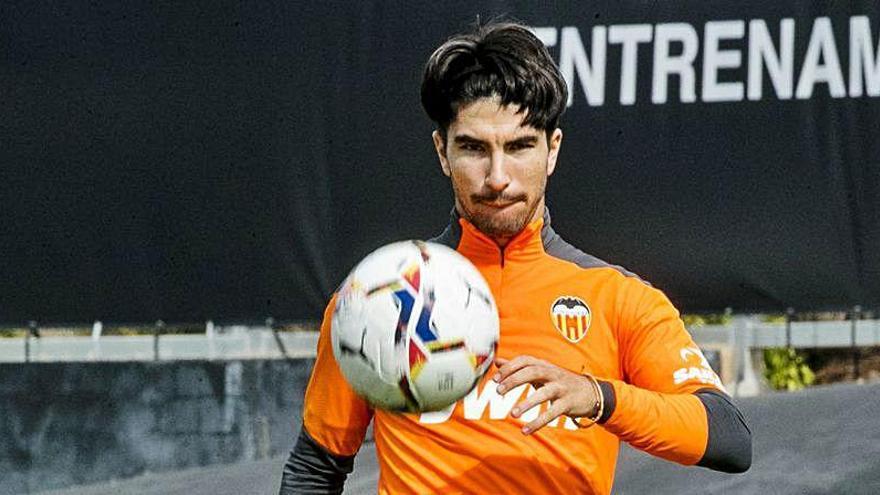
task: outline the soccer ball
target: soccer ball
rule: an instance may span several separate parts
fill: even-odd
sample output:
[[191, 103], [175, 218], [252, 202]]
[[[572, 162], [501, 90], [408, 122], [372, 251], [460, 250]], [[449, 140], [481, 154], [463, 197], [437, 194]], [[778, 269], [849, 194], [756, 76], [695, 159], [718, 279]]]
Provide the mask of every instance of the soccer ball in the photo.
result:
[[371, 253], [354, 268], [338, 291], [331, 327], [333, 353], [343, 374], [354, 390], [374, 406], [387, 410], [413, 412], [441, 410], [466, 395], [492, 364], [499, 336], [499, 321], [496, 304], [484, 279], [470, 262], [454, 250], [439, 244], [416, 241], [404, 241], [387, 245]]

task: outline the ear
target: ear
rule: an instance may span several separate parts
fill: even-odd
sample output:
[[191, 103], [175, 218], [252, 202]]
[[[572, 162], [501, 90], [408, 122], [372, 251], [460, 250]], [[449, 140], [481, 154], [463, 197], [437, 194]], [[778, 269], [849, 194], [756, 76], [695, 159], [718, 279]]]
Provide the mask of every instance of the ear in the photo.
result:
[[563, 134], [560, 128], [556, 128], [551, 135], [548, 145], [547, 175], [548, 176], [552, 175], [555, 169], [559, 151], [560, 151]]
[[435, 130], [432, 134], [432, 137], [435, 148], [443, 172], [447, 177], [451, 177], [451, 173], [445, 147], [445, 141], [439, 131]]

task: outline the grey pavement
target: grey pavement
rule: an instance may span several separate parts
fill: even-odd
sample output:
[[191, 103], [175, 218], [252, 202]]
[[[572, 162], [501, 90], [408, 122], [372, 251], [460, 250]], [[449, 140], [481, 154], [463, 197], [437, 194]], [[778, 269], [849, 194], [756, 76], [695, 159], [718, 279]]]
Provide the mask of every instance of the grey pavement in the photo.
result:
[[[652, 457], [624, 446], [620, 457], [614, 489], [615, 494], [790, 494], [880, 494], [880, 383], [861, 385], [851, 384], [817, 388], [795, 393], [775, 393], [738, 401], [752, 428], [754, 443], [754, 458], [751, 470], [744, 475], [729, 475], [700, 468], [685, 468]], [[145, 475], [134, 479], [48, 492], [53, 495], [180, 494], [204, 495], [267, 494], [277, 493], [284, 456], [269, 460]], [[372, 444], [366, 444], [357, 458], [355, 471], [346, 486], [346, 494], [375, 494], [378, 477], [375, 450]]]

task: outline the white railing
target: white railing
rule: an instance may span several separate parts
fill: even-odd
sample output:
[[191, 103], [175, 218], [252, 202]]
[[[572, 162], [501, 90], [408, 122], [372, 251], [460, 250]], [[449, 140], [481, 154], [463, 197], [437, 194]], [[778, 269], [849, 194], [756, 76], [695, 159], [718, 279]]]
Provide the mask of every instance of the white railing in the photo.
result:
[[[217, 331], [209, 321], [204, 334], [163, 334], [135, 336], [104, 336], [100, 324], [96, 323], [90, 336], [73, 337], [57, 336], [34, 337], [29, 334], [23, 338], [0, 338], [0, 362], [111, 361], [280, 359], [314, 357], [318, 334], [313, 331], [279, 332], [266, 327], [232, 327], [232, 331]], [[736, 395], [750, 395], [756, 393], [761, 386], [754, 369], [753, 350], [790, 345], [795, 348], [836, 348], [880, 346], [880, 320], [832, 321], [777, 323], [765, 323], [757, 316], [735, 316], [730, 324], [701, 326], [689, 329], [695, 341], [706, 350], [720, 353], [721, 369], [717, 370], [732, 393]]]
[[154, 336], [55, 336], [0, 339], [0, 362], [109, 361], [200, 360], [276, 359], [287, 358], [314, 357], [317, 340], [317, 332], [274, 332], [268, 329], [250, 329], [227, 333], [207, 332], [203, 334], [174, 334]]
[[860, 346], [880, 346], [880, 320], [791, 322], [788, 328], [785, 323], [766, 323], [755, 317], [736, 317], [730, 325], [710, 325], [691, 328], [690, 332], [698, 343], [726, 343], [730, 341], [731, 334], [751, 340], [749, 347], [760, 348], [785, 347], [789, 345], [794, 348], [826, 348]]

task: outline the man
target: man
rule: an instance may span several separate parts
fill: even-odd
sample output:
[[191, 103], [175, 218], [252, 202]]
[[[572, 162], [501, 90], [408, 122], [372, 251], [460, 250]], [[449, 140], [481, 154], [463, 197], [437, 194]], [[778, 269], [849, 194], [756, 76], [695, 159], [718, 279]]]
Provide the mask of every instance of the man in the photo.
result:
[[667, 460], [731, 472], [744, 472], [751, 463], [751, 433], [665, 296], [632, 274], [578, 251], [552, 231], [544, 197], [547, 179], [554, 171], [563, 136], [558, 124], [566, 102], [566, 86], [543, 45], [526, 27], [499, 22], [450, 39], [435, 51], [427, 63], [421, 90], [423, 107], [438, 127], [432, 136], [443, 173], [451, 179], [455, 200], [452, 222], [436, 241], [457, 249], [474, 263], [488, 282], [499, 308], [501, 335], [495, 366], [470, 395], [446, 411], [421, 414], [396, 414], [373, 409], [351, 391], [334, 361], [328, 335], [334, 300], [325, 313], [314, 371], [306, 393], [303, 428], [283, 474], [281, 493], [339, 493], [372, 419], [380, 468], [379, 493], [469, 493], [610, 493], [620, 440]]

